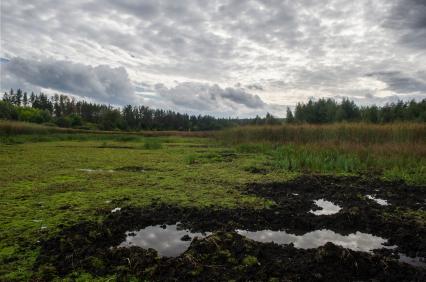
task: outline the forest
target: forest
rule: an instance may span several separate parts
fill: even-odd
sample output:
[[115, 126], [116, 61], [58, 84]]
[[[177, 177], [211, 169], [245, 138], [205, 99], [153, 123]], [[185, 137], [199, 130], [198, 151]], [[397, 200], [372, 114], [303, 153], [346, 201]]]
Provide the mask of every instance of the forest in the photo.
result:
[[286, 118], [279, 118], [268, 113], [263, 117], [257, 116], [253, 118], [218, 118], [207, 115], [191, 115], [168, 110], [155, 109], [142, 105], [127, 105], [123, 107], [119, 107], [80, 100], [64, 95], [56, 94], [50, 97], [43, 93], [29, 94], [18, 88], [15, 92], [12, 88], [9, 92], [5, 92], [0, 103], [0, 119], [16, 120], [69, 128], [132, 131], [147, 130], [167, 130], [196, 131], [217, 130], [239, 125], [270, 125], [286, 123], [303, 123], [322, 124], [340, 122], [386, 123], [406, 121], [421, 122], [426, 122], [426, 99], [419, 101], [412, 100], [407, 102], [401, 101], [390, 103], [380, 107], [375, 105], [367, 106], [359, 106], [349, 99], [344, 99], [340, 102], [333, 99], [326, 99], [310, 100], [306, 103], [298, 103], [293, 112], [287, 107], [287, 112], [282, 114]]

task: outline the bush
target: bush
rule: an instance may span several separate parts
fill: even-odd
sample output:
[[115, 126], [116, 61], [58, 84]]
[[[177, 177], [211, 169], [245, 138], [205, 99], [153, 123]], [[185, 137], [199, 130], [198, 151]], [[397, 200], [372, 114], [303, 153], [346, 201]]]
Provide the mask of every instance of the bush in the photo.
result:
[[48, 111], [27, 107], [18, 107], [17, 110], [19, 116], [19, 120], [24, 121], [36, 123], [40, 123], [49, 122], [50, 120], [50, 114]]
[[17, 120], [19, 115], [18, 114], [16, 107], [9, 103], [0, 100], [0, 119], [6, 119]]
[[67, 117], [57, 117], [55, 121], [56, 125], [58, 125], [60, 127], [67, 127], [65, 128], [71, 127], [71, 120]]

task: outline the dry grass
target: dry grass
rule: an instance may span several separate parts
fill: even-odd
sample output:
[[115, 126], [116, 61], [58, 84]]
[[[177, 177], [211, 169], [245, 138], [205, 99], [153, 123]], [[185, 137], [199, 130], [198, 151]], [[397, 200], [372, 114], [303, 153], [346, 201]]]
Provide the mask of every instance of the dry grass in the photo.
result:
[[420, 144], [424, 145], [426, 140], [426, 124], [422, 123], [399, 123], [379, 125], [360, 123], [339, 123], [341, 124], [317, 125], [304, 124], [296, 125], [256, 126], [247, 126], [232, 128], [219, 132], [215, 135], [218, 139], [230, 144], [259, 143], [288, 144], [311, 144], [318, 143], [324, 145], [326, 144], [339, 145], [343, 143], [354, 145], [364, 145], [391, 143], [401, 143]]

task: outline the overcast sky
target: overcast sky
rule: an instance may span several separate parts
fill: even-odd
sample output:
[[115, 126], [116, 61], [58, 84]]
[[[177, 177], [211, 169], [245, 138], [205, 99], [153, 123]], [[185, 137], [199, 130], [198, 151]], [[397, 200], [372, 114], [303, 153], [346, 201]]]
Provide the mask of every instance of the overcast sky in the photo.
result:
[[0, 52], [1, 90], [20, 87], [26, 90], [65, 93], [112, 105], [140, 104], [183, 112], [245, 117], [271, 112], [279, 116], [285, 115], [285, 107], [314, 98], [329, 97], [354, 99], [358, 104], [382, 104], [390, 101], [426, 98], [426, 0], [306, 0], [224, 1], [190, 0], [186, 1], [132, 0], [53, 1], [1, 0], [1, 48]]

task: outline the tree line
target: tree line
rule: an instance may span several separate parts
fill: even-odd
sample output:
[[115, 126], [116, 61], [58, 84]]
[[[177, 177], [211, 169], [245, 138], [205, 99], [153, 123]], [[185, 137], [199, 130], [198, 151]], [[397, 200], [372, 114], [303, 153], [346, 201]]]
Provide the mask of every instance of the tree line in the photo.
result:
[[298, 103], [295, 109], [294, 113], [287, 108], [286, 122], [312, 123], [319, 124], [341, 122], [356, 122], [379, 123], [386, 123], [402, 121], [426, 122], [426, 98], [418, 102], [412, 100], [407, 102], [399, 101], [395, 103], [388, 103], [381, 107], [375, 105], [358, 107], [354, 102], [344, 98], [340, 103], [332, 99], [320, 99], [316, 101], [311, 100], [306, 103]]
[[268, 113], [263, 117], [241, 119], [235, 118], [217, 118], [207, 115], [193, 115], [183, 114], [168, 110], [152, 109], [146, 106], [136, 106], [128, 105], [122, 108], [118, 108], [103, 104], [94, 103], [83, 100], [77, 100], [73, 97], [56, 94], [50, 97], [43, 93], [36, 94], [24, 92], [20, 89], [15, 91], [12, 89], [8, 92], [4, 93], [3, 98], [0, 102], [0, 119], [16, 120], [56, 125], [62, 127], [69, 127], [85, 129], [118, 130], [179, 130], [186, 131], [209, 130], [216, 130], [237, 125], [269, 125], [286, 123], [314, 123], [353, 122], [385, 123], [399, 121], [409, 121], [426, 122], [426, 98], [419, 102], [414, 101], [391, 103], [382, 107], [372, 106], [359, 107], [352, 101], [345, 99], [340, 103], [332, 99], [321, 99], [297, 104], [294, 112], [287, 108], [287, 114], [285, 119], [279, 119]]
[[[56, 125], [62, 127], [70, 127], [84, 129], [119, 130], [129, 130], [133, 131], [144, 130], [174, 130], [189, 131], [216, 130], [235, 125], [249, 123], [249, 119], [243, 120], [228, 118], [217, 118], [207, 115], [195, 115], [183, 114], [168, 110], [155, 109], [145, 106], [136, 106], [128, 105], [122, 108], [116, 108], [109, 105], [94, 103], [83, 100], [77, 100], [73, 97], [56, 94], [50, 97], [44, 93], [34, 94], [33, 92], [29, 94], [19, 89], [15, 91], [12, 89], [8, 92], [4, 93], [2, 101], [0, 101], [0, 119], [16, 120]], [[263, 122], [268, 122], [267, 118], [262, 118]]]

